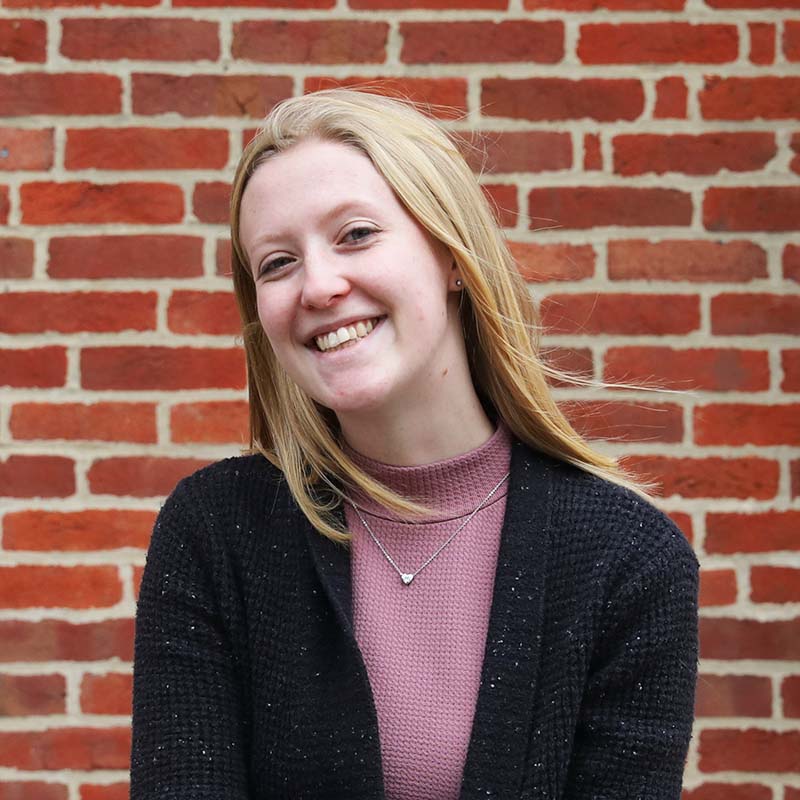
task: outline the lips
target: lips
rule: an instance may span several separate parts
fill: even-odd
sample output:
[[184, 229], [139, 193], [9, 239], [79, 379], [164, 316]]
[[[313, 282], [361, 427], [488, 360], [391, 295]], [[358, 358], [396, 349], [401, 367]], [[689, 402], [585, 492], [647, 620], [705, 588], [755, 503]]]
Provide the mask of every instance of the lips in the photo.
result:
[[344, 325], [318, 335], [314, 336], [312, 340], [318, 350], [323, 352], [335, 349], [345, 344], [362, 339], [369, 335], [375, 327], [385, 317], [374, 317], [360, 320]]

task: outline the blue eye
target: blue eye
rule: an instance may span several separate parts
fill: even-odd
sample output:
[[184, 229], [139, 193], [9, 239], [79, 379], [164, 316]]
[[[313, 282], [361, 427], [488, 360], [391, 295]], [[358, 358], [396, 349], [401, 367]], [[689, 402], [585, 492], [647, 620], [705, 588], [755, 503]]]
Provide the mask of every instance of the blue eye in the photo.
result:
[[[345, 236], [346, 237], [356, 233], [364, 233], [368, 235], [375, 233], [376, 231], [373, 229], [365, 227], [358, 227], [350, 230]], [[359, 240], [365, 238], [364, 236], [360, 236], [356, 238]]]

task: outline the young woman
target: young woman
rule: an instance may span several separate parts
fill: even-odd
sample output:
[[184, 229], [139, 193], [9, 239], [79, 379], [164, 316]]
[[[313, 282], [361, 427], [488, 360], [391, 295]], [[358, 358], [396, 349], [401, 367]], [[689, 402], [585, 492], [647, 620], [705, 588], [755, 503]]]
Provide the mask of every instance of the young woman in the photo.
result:
[[180, 482], [158, 516], [142, 583], [137, 616], [131, 798], [314, 798], [447, 800], [456, 798], [677, 799], [692, 726], [697, 660], [697, 560], [682, 534], [608, 458], [597, 453], [569, 425], [550, 394], [546, 378], [554, 372], [540, 360], [536, 311], [479, 185], [450, 134], [407, 102], [341, 88], [294, 98], [276, 106], [242, 157], [234, 182], [232, 205], [233, 280], [242, 318], [249, 386], [252, 454], [217, 463]]

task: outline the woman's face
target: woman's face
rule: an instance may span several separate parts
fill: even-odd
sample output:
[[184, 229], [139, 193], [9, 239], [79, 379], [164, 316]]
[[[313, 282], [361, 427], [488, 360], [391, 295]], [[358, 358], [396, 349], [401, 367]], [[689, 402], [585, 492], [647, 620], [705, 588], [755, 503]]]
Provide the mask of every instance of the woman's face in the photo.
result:
[[338, 142], [309, 139], [268, 160], [253, 173], [242, 198], [239, 236], [256, 285], [259, 318], [278, 360], [289, 375], [310, 397], [339, 414], [355, 411], [410, 410], [409, 404], [425, 402], [423, 387], [430, 387], [457, 359], [466, 360], [457, 308], [456, 273], [450, 252], [414, 220], [363, 152]]

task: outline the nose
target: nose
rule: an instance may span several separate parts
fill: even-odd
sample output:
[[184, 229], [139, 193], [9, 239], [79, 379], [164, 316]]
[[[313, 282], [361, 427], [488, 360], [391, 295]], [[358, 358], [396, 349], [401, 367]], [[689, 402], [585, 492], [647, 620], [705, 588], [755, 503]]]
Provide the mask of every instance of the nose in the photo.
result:
[[304, 308], [327, 308], [349, 293], [351, 287], [349, 281], [337, 266], [335, 257], [325, 257], [320, 254], [310, 255], [306, 257], [303, 267], [303, 282], [300, 301]]

